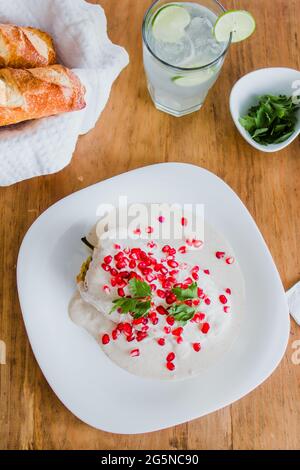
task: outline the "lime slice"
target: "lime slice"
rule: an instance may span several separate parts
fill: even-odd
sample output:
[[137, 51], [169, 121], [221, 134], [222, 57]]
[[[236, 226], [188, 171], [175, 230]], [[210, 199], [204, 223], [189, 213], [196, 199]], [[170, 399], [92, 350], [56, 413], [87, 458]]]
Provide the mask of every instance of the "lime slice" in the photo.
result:
[[155, 39], [160, 40], [165, 42], [174, 43], [178, 42], [185, 34], [185, 29], [191, 21], [191, 18], [187, 10], [183, 7], [174, 4], [170, 4], [161, 8], [156, 14], [152, 22], [152, 31]]
[[232, 34], [232, 42], [234, 43], [242, 41], [246, 39], [254, 33], [256, 27], [256, 23], [254, 18], [249, 12], [242, 10], [233, 10], [226, 12], [218, 18], [215, 24], [214, 29], [214, 33], [215, 37], [218, 42], [227, 42], [230, 37], [231, 32]]
[[172, 78], [173, 83], [179, 86], [184, 87], [190, 87], [199, 85], [206, 82], [207, 81], [212, 78], [212, 77], [215, 73], [215, 70], [209, 69], [205, 70], [204, 70], [185, 76], [176, 76]]

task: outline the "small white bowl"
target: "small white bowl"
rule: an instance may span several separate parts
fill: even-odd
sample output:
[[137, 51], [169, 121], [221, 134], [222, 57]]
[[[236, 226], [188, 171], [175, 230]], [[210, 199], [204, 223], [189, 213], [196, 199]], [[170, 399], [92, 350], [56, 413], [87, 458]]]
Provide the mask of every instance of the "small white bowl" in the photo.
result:
[[298, 111], [298, 120], [294, 134], [284, 142], [279, 144], [273, 144], [266, 146], [261, 145], [255, 142], [239, 122], [239, 118], [247, 113], [250, 107], [257, 104], [259, 95], [270, 94], [277, 95], [281, 94], [289, 96], [300, 96], [300, 71], [288, 68], [263, 68], [250, 73], [244, 76], [236, 82], [231, 92], [230, 99], [230, 109], [233, 120], [240, 133], [248, 143], [258, 150], [269, 153], [279, 151], [288, 146], [300, 134], [300, 108]]

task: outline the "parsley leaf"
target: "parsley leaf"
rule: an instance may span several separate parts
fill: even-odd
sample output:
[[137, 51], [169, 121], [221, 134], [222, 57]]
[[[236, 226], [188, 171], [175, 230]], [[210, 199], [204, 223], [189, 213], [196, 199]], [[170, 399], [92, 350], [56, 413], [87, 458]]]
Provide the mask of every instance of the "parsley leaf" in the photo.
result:
[[119, 310], [121, 314], [125, 314], [129, 313], [133, 314], [133, 318], [136, 319], [143, 317], [147, 315], [151, 307], [151, 301], [149, 298], [149, 296], [151, 300], [151, 289], [147, 283], [133, 277], [129, 282], [129, 289], [133, 297], [122, 297], [118, 298], [113, 301], [113, 306], [110, 313], [114, 312], [115, 310]]
[[188, 287], [189, 288], [184, 289], [177, 287], [173, 288], [172, 291], [176, 296], [178, 300], [182, 300], [183, 301], [197, 298], [197, 292], [198, 287], [196, 282], [195, 282]]
[[144, 301], [139, 300], [141, 299], [131, 298], [126, 298], [122, 297], [117, 299], [113, 301], [113, 307], [110, 313], [116, 310], [120, 309], [121, 314], [133, 313], [133, 317], [136, 319], [140, 318], [144, 316], [149, 312], [151, 305], [150, 300]]
[[133, 297], [138, 298], [142, 298], [146, 297], [151, 296], [151, 290], [150, 285], [145, 282], [141, 281], [140, 280], [136, 278], [132, 278], [129, 282], [129, 288], [131, 293]]
[[196, 309], [185, 304], [181, 304], [177, 305], [174, 305], [168, 310], [170, 314], [174, 317], [176, 321], [185, 322], [186, 322], [192, 319], [195, 313]]
[[294, 103], [292, 97], [288, 97], [284, 95], [275, 96], [271, 95], [264, 95], [259, 97], [258, 104], [251, 107], [246, 115], [239, 118], [240, 123], [248, 132], [254, 141], [262, 145], [276, 144], [286, 141], [295, 131], [295, 126], [297, 122], [297, 117], [296, 113], [300, 106]]

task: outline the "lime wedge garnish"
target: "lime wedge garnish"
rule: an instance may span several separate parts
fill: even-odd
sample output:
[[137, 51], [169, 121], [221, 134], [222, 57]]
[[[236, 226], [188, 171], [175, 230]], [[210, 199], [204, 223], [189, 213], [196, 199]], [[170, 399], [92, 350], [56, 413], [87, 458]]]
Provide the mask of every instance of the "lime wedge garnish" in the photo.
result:
[[226, 12], [218, 18], [215, 24], [214, 29], [214, 33], [215, 37], [218, 42], [227, 42], [232, 34], [232, 42], [234, 43], [242, 41], [246, 39], [254, 33], [256, 27], [256, 23], [254, 18], [249, 12], [242, 10], [233, 10]]
[[188, 12], [184, 7], [177, 5], [171, 4], [163, 7], [157, 12], [152, 22], [152, 31], [155, 39], [160, 40], [166, 42], [173, 43], [177, 42], [184, 36], [185, 32], [185, 28], [187, 27], [191, 20], [190, 14]]
[[192, 74], [184, 76], [176, 76], [172, 78], [173, 83], [174, 83], [179, 86], [184, 87], [189, 87], [196, 86], [200, 84], [204, 83], [212, 77], [215, 73], [215, 71], [211, 69], [206, 70], [195, 72]]

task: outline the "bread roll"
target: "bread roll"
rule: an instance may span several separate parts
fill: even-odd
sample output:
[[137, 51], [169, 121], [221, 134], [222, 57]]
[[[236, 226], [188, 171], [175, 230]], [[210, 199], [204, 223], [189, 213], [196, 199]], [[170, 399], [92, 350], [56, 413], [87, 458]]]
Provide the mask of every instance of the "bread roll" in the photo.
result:
[[26, 68], [30, 68], [46, 66], [54, 64], [56, 61], [56, 55], [51, 37], [46, 33], [34, 28], [28, 27], [23, 27], [7, 24], [0, 24], [0, 67]]
[[84, 98], [85, 89], [76, 75], [66, 68], [60, 65], [55, 65], [51, 66], [27, 70], [16, 69], [10, 68], [0, 69], [0, 126], [4, 126], [18, 123], [24, 121], [81, 109], [86, 106]]

